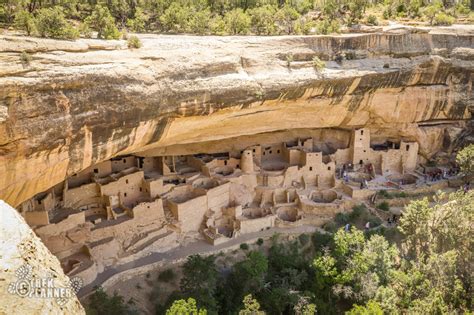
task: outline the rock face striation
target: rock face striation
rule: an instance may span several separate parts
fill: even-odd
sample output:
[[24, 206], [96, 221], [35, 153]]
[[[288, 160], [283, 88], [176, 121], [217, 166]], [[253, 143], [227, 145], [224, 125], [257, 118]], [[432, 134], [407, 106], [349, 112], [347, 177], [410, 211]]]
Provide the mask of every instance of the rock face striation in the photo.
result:
[[[53, 41], [4, 35], [0, 39], [0, 198], [15, 206], [90, 166], [119, 155], [132, 154], [146, 156], [209, 153], [235, 149], [238, 143], [251, 143], [257, 137], [275, 138], [275, 142], [306, 130], [323, 129], [329, 138], [334, 129], [370, 128], [373, 139], [401, 138], [420, 143], [419, 155], [426, 160], [442, 149], [450, 150], [463, 137], [473, 136], [470, 121], [473, 106], [474, 26], [431, 29], [389, 29], [378, 33], [331, 36], [239, 37], [210, 37], [142, 35], [143, 48], [136, 50], [125, 49], [126, 43], [119, 41], [80, 40], [75, 42]], [[324, 69], [315, 69], [313, 60], [316, 56], [327, 63]], [[32, 57], [31, 63], [21, 62], [20, 53], [26, 50]]]

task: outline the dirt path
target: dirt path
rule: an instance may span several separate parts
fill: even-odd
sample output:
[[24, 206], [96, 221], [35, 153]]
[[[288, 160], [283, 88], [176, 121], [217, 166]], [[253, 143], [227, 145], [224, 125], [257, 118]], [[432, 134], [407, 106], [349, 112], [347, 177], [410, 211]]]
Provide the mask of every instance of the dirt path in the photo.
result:
[[131, 269], [141, 267], [161, 261], [172, 261], [186, 257], [195, 254], [203, 254], [218, 251], [246, 242], [260, 238], [266, 238], [271, 236], [276, 233], [285, 234], [293, 234], [312, 233], [321, 229], [314, 226], [305, 225], [291, 228], [279, 228], [277, 227], [266, 230], [242, 235], [225, 243], [214, 246], [202, 240], [195, 241], [185, 246], [178, 247], [169, 251], [161, 253], [157, 252], [152, 253], [149, 255], [124, 264], [108, 268], [98, 275], [94, 281], [80, 290], [78, 294], [78, 298], [82, 298], [89, 294], [93, 290], [95, 286], [99, 286], [112, 276]]

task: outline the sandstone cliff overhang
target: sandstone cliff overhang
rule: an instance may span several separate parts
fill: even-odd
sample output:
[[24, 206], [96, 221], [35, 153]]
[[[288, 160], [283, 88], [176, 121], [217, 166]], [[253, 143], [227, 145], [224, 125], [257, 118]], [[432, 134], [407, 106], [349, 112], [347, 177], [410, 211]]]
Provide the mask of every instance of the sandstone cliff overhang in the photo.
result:
[[[377, 33], [333, 36], [231, 37], [217, 37], [140, 35], [144, 48], [128, 50], [124, 41], [79, 40], [75, 42], [49, 40], [0, 35], [0, 197], [15, 206], [91, 165], [118, 155], [131, 153], [148, 155], [196, 153], [216, 150], [216, 142], [226, 150], [234, 145], [239, 137], [282, 131], [315, 128], [350, 128], [364, 126], [375, 130], [374, 135], [402, 137], [420, 143], [420, 153], [428, 157], [438, 150], [445, 129], [434, 129], [433, 125], [452, 125], [461, 130], [471, 117], [469, 108], [473, 106], [472, 82], [474, 65], [474, 26], [430, 29], [393, 29]], [[326, 67], [319, 71], [313, 68], [312, 60], [315, 55], [326, 61]], [[21, 51], [28, 51], [33, 59], [29, 65], [20, 63]], [[339, 63], [333, 60], [337, 53], [344, 53], [347, 59]]]

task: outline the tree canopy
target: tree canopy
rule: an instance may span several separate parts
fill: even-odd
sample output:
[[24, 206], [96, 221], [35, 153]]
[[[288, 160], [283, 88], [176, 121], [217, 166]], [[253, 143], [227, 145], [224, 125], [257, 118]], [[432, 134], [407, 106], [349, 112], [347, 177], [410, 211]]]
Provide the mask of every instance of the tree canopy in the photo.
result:
[[474, 174], [474, 144], [470, 144], [458, 152], [457, 156], [456, 157], [456, 161], [460, 167], [462, 173], [463, 173], [467, 176], [473, 176]]
[[[0, 0], [0, 23], [23, 30], [29, 35], [70, 39], [76, 38], [80, 31], [83, 36], [89, 37], [91, 29], [96, 32], [98, 38], [115, 39], [120, 37], [119, 30], [126, 29], [131, 32], [188, 33], [200, 34], [233, 35], [257, 34], [262, 35], [297, 34], [307, 34], [311, 33], [324, 34], [339, 33], [342, 25], [350, 26], [357, 23], [378, 24], [377, 18], [392, 19], [402, 18], [423, 19], [432, 24], [445, 25], [452, 24], [458, 15], [466, 15], [474, 19], [468, 0], [455, 1], [405, 0], [378, 0], [372, 1], [352, 0], [186, 0], [43, 0]], [[376, 16], [371, 13], [384, 11]]]

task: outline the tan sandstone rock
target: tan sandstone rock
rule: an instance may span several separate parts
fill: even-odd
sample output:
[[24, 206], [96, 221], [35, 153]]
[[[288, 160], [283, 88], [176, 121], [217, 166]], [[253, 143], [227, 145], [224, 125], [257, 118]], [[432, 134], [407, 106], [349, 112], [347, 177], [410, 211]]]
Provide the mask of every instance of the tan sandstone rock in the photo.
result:
[[[39, 314], [85, 314], [84, 310], [70, 286], [70, 279], [64, 274], [59, 262], [33, 232], [16, 210], [0, 200], [0, 271], [0, 314], [26, 314], [30, 315]], [[63, 298], [48, 297], [37, 295], [31, 297], [33, 286], [38, 290], [45, 290], [63, 289], [68, 290], [62, 296], [55, 295]]]

